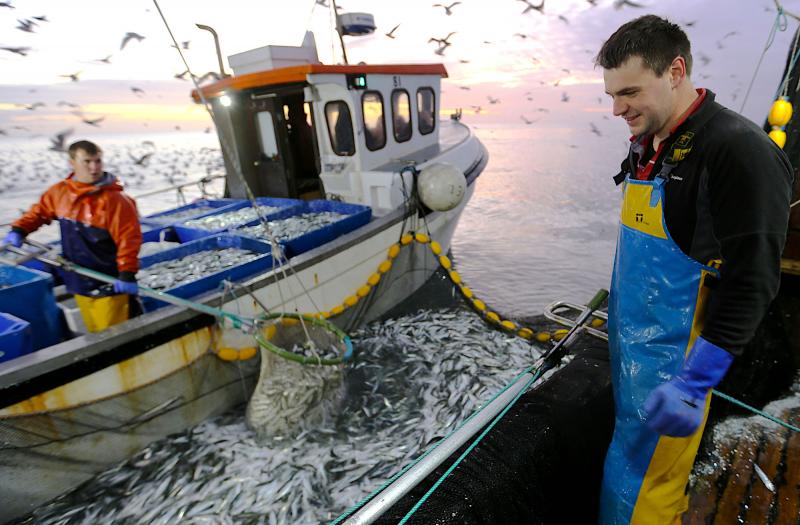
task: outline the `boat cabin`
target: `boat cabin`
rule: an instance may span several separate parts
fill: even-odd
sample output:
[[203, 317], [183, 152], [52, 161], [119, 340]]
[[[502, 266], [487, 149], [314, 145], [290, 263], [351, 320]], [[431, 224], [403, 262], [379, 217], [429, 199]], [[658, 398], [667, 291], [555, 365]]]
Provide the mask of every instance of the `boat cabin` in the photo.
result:
[[[438, 151], [439, 137], [438, 121], [440, 81], [447, 73], [442, 64], [388, 65], [323, 65], [317, 60], [312, 35], [301, 48], [269, 46], [228, 57], [234, 69], [234, 76], [222, 79], [193, 93], [195, 101], [209, 103], [212, 107], [227, 170], [227, 195], [240, 198], [247, 197], [242, 177], [256, 196], [300, 198], [306, 199], [325, 198], [372, 206], [376, 214], [393, 209], [402, 203], [402, 191], [395, 173], [406, 163], [429, 159]], [[280, 60], [281, 53], [294, 52], [291, 60]], [[293, 61], [304, 63], [275, 68]]]

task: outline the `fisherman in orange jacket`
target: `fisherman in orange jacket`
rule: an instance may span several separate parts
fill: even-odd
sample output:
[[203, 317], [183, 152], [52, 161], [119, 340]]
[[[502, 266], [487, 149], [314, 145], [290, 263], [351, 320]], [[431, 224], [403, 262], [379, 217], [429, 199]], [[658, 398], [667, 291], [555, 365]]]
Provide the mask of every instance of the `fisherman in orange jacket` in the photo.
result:
[[73, 263], [116, 277], [112, 290], [106, 290], [102, 282], [70, 272], [64, 272], [63, 278], [69, 292], [73, 293], [87, 328], [92, 333], [129, 319], [129, 295], [137, 295], [136, 273], [138, 269], [138, 254], [142, 237], [135, 201], [123, 193], [123, 188], [114, 176], [103, 170], [102, 151], [96, 144], [83, 140], [74, 143], [68, 147], [69, 162], [74, 171], [67, 178], [51, 186], [23, 216], [12, 224], [12, 229], [4, 238], [5, 243], [20, 247], [27, 235], [55, 219], [59, 221], [63, 255]]

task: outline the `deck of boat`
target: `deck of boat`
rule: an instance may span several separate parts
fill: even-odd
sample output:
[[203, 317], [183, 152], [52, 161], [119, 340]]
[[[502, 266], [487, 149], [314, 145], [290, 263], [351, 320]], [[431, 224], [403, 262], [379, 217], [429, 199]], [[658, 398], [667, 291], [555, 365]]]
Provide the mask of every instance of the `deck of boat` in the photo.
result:
[[[776, 425], [749, 424], [743, 421], [741, 431], [719, 440], [713, 454], [719, 461], [710, 460], [709, 465], [716, 468], [699, 469], [703, 474], [695, 473], [695, 481], [690, 490], [690, 506], [682, 521], [683, 525], [725, 525], [737, 523], [754, 524], [800, 524], [800, 434]], [[800, 406], [784, 410], [781, 417], [784, 421], [795, 422], [800, 421]], [[759, 466], [773, 486], [771, 490], [758, 474], [754, 465]]]

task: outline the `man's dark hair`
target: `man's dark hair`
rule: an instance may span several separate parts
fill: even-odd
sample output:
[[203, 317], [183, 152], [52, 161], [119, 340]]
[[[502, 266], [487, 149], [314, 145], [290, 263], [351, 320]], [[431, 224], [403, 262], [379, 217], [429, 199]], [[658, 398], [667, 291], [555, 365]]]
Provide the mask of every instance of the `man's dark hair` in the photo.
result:
[[82, 150], [86, 152], [88, 156], [93, 156], [98, 154], [103, 151], [94, 143], [90, 141], [85, 140], [81, 140], [73, 143], [68, 147], [68, 153], [70, 158], [74, 159], [77, 151]]
[[621, 66], [631, 57], [638, 56], [642, 58], [643, 63], [659, 77], [665, 73], [675, 58], [679, 56], [685, 59], [687, 77], [691, 74], [692, 63], [691, 50], [691, 45], [685, 32], [677, 25], [655, 15], [645, 15], [624, 24], [608, 38], [595, 58], [595, 64], [605, 69], [615, 69]]

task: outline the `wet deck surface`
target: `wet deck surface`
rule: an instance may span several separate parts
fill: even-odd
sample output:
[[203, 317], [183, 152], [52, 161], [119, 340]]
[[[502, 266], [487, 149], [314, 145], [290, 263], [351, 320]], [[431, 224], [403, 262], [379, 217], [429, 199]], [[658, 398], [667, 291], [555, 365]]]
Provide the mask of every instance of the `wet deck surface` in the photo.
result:
[[[800, 434], [776, 425], [744, 425], [742, 432], [734, 432], [717, 440], [713, 459], [708, 457], [695, 474], [695, 481], [690, 490], [690, 507], [683, 520], [683, 525], [778, 524], [800, 524]], [[781, 417], [784, 421], [797, 422], [800, 418], [800, 406], [783, 410]], [[755, 468], [756, 463], [773, 485], [774, 493], [760, 477]]]

